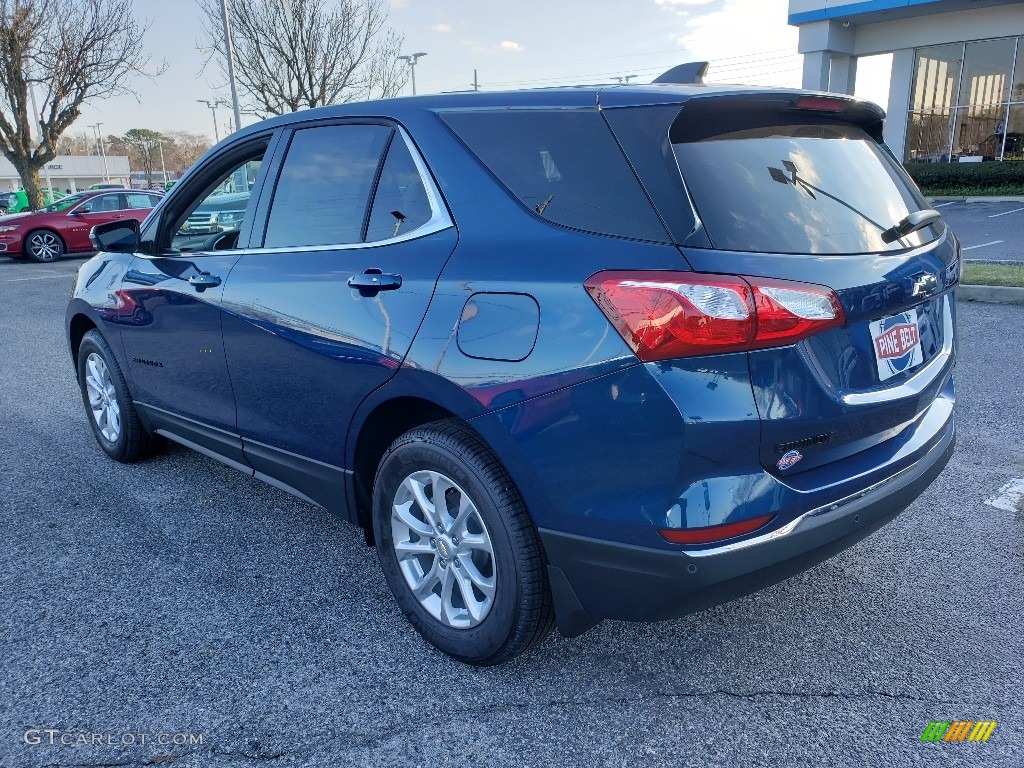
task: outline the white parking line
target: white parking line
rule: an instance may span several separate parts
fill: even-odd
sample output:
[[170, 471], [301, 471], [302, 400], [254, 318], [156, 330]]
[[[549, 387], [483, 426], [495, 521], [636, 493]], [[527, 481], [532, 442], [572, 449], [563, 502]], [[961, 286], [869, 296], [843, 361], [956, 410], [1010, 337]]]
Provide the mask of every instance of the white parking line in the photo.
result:
[[1024, 479], [1015, 478], [1001, 488], [997, 495], [985, 500], [984, 504], [1006, 511], [1015, 512], [1024, 497]]
[[0, 285], [8, 283], [27, 281], [51, 279], [72, 277], [72, 275], [56, 274], [58, 275], [39, 276], [23, 278], [0, 279]]
[[989, 246], [1002, 243], [1002, 240], [998, 240], [982, 244], [965, 247], [962, 248], [962, 251], [965, 251]]
[[950, 205], [960, 201], [950, 201], [948, 202], [940, 203], [932, 206], [933, 208], [937, 208]]
[[1023, 207], [991, 215], [990, 214], [989, 218], [999, 217], [1019, 212], [1024, 211], [1024, 207]]

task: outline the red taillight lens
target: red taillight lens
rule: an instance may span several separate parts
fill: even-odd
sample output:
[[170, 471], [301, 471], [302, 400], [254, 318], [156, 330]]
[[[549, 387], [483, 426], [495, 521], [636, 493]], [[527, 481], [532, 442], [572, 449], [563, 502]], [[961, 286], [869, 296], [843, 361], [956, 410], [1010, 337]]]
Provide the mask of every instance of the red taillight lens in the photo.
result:
[[668, 272], [601, 272], [587, 280], [585, 286], [593, 299], [641, 360], [652, 361], [786, 345], [845, 322], [843, 312], [835, 293], [827, 287], [787, 281], [739, 276]]
[[772, 515], [765, 515], [743, 521], [693, 529], [662, 529], [658, 531], [667, 542], [679, 544], [706, 544], [740, 536], [757, 530], [768, 524], [776, 516]]

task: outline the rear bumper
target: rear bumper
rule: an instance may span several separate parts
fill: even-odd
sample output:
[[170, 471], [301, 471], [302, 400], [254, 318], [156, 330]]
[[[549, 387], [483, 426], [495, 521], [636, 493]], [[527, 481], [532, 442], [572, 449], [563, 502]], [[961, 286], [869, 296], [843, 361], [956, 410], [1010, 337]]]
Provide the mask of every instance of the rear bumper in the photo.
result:
[[955, 424], [951, 417], [924, 454], [904, 470], [851, 496], [811, 509], [771, 532], [708, 549], [693, 551], [669, 551], [612, 542], [544, 529], [539, 530], [549, 560], [549, 572], [560, 632], [569, 637], [581, 634], [602, 619], [655, 621], [678, 617], [760, 590], [805, 570], [861, 540], [897, 516], [923, 492], [948, 462], [955, 445]]

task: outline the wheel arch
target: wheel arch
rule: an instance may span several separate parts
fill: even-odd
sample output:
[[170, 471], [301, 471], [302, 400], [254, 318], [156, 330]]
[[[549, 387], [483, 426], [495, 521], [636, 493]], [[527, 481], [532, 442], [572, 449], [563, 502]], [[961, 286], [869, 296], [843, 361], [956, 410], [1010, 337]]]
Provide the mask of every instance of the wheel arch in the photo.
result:
[[77, 372], [78, 366], [78, 352], [85, 334], [90, 330], [99, 330], [97, 323], [90, 317], [83, 312], [77, 312], [68, 320], [68, 341], [72, 357]]
[[374, 543], [372, 516], [372, 490], [377, 468], [387, 449], [399, 436], [412, 429], [436, 421], [458, 417], [455, 413], [436, 403], [421, 397], [402, 395], [377, 403], [366, 415], [355, 434], [350, 436], [353, 448], [349, 494], [349, 517], [363, 529], [368, 546]]

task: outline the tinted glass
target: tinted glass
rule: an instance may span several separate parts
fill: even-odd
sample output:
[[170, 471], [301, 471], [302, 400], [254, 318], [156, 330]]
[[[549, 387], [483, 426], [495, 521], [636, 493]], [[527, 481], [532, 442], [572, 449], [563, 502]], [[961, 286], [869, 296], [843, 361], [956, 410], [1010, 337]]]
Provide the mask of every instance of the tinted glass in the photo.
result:
[[[184, 209], [188, 212], [179, 219], [170, 245], [173, 250], [185, 251], [221, 250], [236, 247], [241, 226], [255, 203], [250, 195], [261, 166], [264, 145], [256, 150], [259, 154], [245, 162], [224, 168], [219, 176], [202, 196], [192, 200]], [[155, 195], [144, 195], [156, 204], [161, 198]]]
[[558, 224], [586, 231], [656, 241], [668, 241], [667, 234], [601, 115], [595, 110], [530, 110], [454, 112], [443, 115], [444, 120], [512, 193], [541, 217]]
[[400, 135], [396, 135], [389, 148], [376, 191], [366, 237], [367, 242], [383, 240], [413, 231], [427, 223], [431, 217], [431, 210], [424, 185], [407, 145]]
[[150, 208], [154, 206], [157, 199], [150, 195], [139, 193], [127, 193], [126, 198], [128, 207], [132, 209], [139, 209]]
[[91, 213], [108, 212], [122, 210], [124, 207], [119, 194], [107, 194], [97, 196], [88, 200], [76, 210], [80, 213]]
[[929, 207], [886, 153], [859, 126], [824, 122], [811, 124], [760, 127], [714, 135], [699, 141], [673, 143], [676, 156], [710, 240], [716, 248], [756, 252], [845, 254], [899, 250], [923, 244], [937, 236], [941, 228], [929, 227], [887, 244], [881, 234], [912, 212]]
[[274, 196], [264, 243], [265, 247], [288, 247], [345, 244], [360, 242], [364, 220], [381, 155], [391, 132], [391, 128], [369, 125], [343, 125], [302, 129], [295, 133], [285, 159]]

